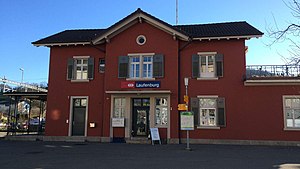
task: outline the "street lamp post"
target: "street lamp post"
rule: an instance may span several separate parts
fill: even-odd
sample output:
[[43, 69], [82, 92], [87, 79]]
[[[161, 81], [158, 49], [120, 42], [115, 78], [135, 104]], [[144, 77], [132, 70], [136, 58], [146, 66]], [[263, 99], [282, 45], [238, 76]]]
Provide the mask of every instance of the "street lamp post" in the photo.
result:
[[[189, 78], [184, 78], [185, 90], [185, 96], [188, 97], [188, 86]], [[190, 145], [189, 134], [189, 130], [185, 131], [187, 132], [187, 145], [186, 149], [189, 150], [191, 150]], [[187, 106], [188, 108], [188, 105]]]
[[21, 83], [23, 83], [24, 71], [24, 69], [23, 68], [19, 68], [19, 69], [22, 73]]

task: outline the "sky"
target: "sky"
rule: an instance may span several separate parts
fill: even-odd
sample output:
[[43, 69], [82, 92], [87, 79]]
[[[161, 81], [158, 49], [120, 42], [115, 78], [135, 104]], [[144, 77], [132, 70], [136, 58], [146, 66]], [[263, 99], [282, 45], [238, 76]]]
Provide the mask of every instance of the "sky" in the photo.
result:
[[[172, 25], [176, 25], [176, 0], [84, 0], [0, 0], [0, 77], [20, 82], [22, 79], [22, 72], [20, 68], [24, 69], [23, 81], [27, 83], [39, 83], [48, 81], [49, 61], [50, 49], [46, 47], [35, 47], [30, 43], [37, 40], [68, 29], [89, 29], [106, 28], [132, 13], [138, 8]], [[262, 38], [248, 40], [245, 44], [249, 47], [246, 59], [246, 65], [272, 65], [285, 64], [282, 56], [289, 56], [288, 49], [290, 45], [286, 42], [282, 42], [269, 46], [273, 39], [269, 38], [267, 30], [276, 26], [280, 28], [285, 28], [290, 22], [297, 22], [291, 13], [291, 11], [282, 0], [253, 0], [249, 1], [233, 0], [178, 0], [178, 24], [200, 24], [226, 22], [241, 21], [246, 21], [261, 31], [265, 33]]]

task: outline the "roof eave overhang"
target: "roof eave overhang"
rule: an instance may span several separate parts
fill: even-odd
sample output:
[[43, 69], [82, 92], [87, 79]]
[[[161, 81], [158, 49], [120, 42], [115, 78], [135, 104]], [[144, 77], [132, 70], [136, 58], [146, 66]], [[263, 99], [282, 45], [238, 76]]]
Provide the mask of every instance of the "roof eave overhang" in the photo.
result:
[[228, 39], [226, 40], [235, 39], [246, 39], [248, 40], [252, 38], [259, 38], [263, 36], [261, 35], [248, 35], [244, 36], [229, 36], [213, 37], [205, 37], [197, 38], [193, 38], [193, 40], [200, 40], [198, 41], [207, 40], [219, 40]]
[[70, 46], [85, 45], [89, 45], [92, 43], [90, 42], [72, 42], [68, 43], [70, 42], [66, 42], [64, 43], [43, 43], [35, 44], [33, 43], [34, 46], [38, 47], [43, 46], [47, 47], [58, 46]]
[[98, 44], [102, 42], [103, 42], [103, 40], [107, 41], [110, 38], [114, 36], [120, 32], [119, 30], [122, 30], [122, 28], [133, 23], [139, 23], [134, 21], [138, 21], [140, 22], [144, 21], [170, 34], [174, 37], [176, 37], [182, 40], [188, 41], [190, 37], [158, 21], [153, 18], [142, 13], [136, 13], [122, 22], [116, 25], [111, 28], [105, 33], [92, 41], [93, 44]]

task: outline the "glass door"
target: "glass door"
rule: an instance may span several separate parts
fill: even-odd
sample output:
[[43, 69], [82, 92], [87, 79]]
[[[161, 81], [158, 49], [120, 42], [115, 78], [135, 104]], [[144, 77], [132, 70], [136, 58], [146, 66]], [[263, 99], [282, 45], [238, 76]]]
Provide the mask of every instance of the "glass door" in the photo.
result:
[[138, 99], [133, 99], [133, 109], [132, 131], [132, 136], [136, 136], [147, 137], [149, 133], [149, 115], [150, 103], [150, 99], [148, 98], [136, 98]]

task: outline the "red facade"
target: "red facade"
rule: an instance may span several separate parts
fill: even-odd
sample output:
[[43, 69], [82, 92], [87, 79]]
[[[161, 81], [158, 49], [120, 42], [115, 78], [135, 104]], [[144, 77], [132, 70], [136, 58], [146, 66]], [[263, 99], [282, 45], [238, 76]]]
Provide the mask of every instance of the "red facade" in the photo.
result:
[[[146, 121], [146, 130], [152, 127], [158, 127], [161, 138], [171, 142], [177, 142], [186, 138], [185, 132], [180, 130], [180, 117], [177, 105], [184, 102], [183, 98], [185, 94], [184, 78], [189, 77], [188, 94], [190, 100], [197, 98], [198, 107], [194, 130], [190, 132], [190, 136], [193, 141], [202, 140], [254, 140], [277, 141], [300, 141], [299, 127], [287, 128], [285, 112], [285, 96], [298, 96], [300, 90], [299, 83], [295, 82], [291, 83], [283, 81], [245, 81], [246, 70], [245, 49], [245, 41], [247, 37], [243, 36], [185, 40], [183, 36], [170, 32], [173, 28], [168, 29], [154, 18], [147, 16], [141, 15], [142, 20], [136, 17], [137, 22], [126, 23], [132, 18], [126, 18], [118, 23], [121, 27], [114, 26], [110, 28], [103, 41], [95, 41], [91, 44], [84, 44], [44, 45], [50, 47], [50, 60], [49, 83], [46, 122], [46, 136], [73, 136], [74, 125], [75, 109], [84, 112], [82, 117], [86, 117], [83, 127], [84, 131], [80, 136], [89, 137], [96, 137], [106, 141], [111, 141], [115, 138], [123, 138], [127, 141], [142, 137], [147, 138], [149, 134], [136, 124], [141, 115]], [[134, 72], [132, 56], [142, 59], [151, 54], [150, 60], [156, 54], [163, 54], [163, 77], [148, 78], [120, 78], [120, 56], [129, 56], [128, 73]], [[193, 78], [193, 57], [196, 53], [200, 56], [199, 65], [205, 65], [202, 55], [222, 54], [222, 69], [218, 69], [218, 65], [214, 65], [213, 71], [222, 71], [222, 77], [206, 78]], [[78, 65], [78, 59], [83, 56], [93, 59], [92, 78], [87, 80], [68, 80], [68, 59], [75, 58]], [[203, 108], [201, 98], [214, 98], [224, 98], [223, 108], [224, 112], [223, 123], [219, 127], [218, 122], [222, 118], [218, 115], [221, 109]], [[159, 87], [137, 88], [135, 83], [150, 82], [159, 83]], [[141, 45], [136, 42], [139, 35], [143, 35], [146, 39], [145, 44]], [[105, 59], [105, 71], [100, 73], [99, 69], [101, 59]], [[159, 119], [157, 111], [165, 112], [163, 119]], [[114, 124], [114, 120], [124, 120], [124, 124]], [[124, 114], [118, 118], [114, 117], [119, 110]], [[154, 70], [154, 61], [151, 61], [149, 70]], [[83, 101], [77, 103], [76, 98], [88, 99]], [[158, 102], [162, 102], [167, 101], [161, 108]], [[207, 70], [210, 69], [208, 59], [207, 64]], [[193, 107], [189, 102], [189, 110]], [[142, 106], [146, 111], [139, 110]], [[218, 57], [212, 57], [216, 61]], [[138, 68], [144, 72], [144, 68]], [[205, 116], [205, 111], [209, 112]], [[205, 118], [210, 118], [207, 122]], [[120, 127], [112, 125], [122, 125]], [[142, 105], [138, 106], [139, 101]]]

